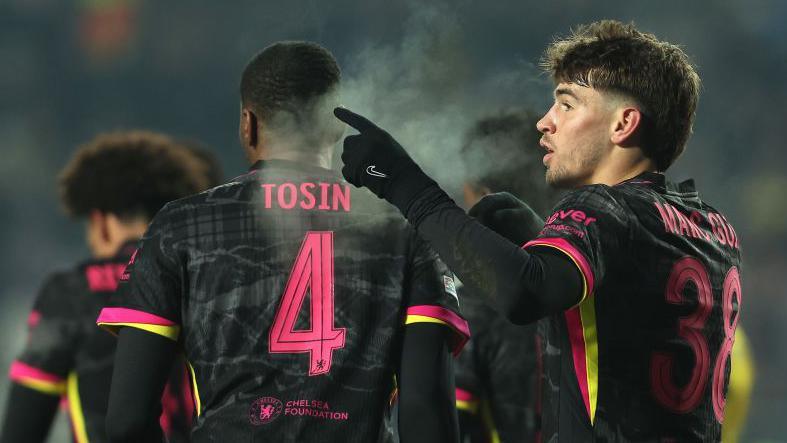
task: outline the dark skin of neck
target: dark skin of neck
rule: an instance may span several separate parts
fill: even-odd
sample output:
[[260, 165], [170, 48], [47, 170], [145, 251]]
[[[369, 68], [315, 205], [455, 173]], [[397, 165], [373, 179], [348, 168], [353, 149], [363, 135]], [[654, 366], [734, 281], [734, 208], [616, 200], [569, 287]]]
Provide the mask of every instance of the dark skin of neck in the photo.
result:
[[257, 116], [253, 110], [245, 107], [241, 109], [239, 132], [240, 141], [249, 163], [252, 164], [260, 160], [270, 160], [277, 159], [293, 161], [321, 167], [327, 169], [331, 169], [333, 154], [332, 145], [325, 145], [316, 150], [312, 147], [303, 147], [286, 143], [271, 134], [266, 130], [264, 121]]

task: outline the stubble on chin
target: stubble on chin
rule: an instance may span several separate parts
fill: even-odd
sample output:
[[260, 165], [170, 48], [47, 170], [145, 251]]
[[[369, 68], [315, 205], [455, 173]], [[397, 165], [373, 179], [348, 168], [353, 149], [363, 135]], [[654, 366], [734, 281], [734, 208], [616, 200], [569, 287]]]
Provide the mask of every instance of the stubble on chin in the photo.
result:
[[547, 185], [553, 188], [558, 189], [564, 189], [570, 187], [568, 174], [564, 167], [554, 166], [556, 167], [547, 167], [545, 174], [545, 180]]

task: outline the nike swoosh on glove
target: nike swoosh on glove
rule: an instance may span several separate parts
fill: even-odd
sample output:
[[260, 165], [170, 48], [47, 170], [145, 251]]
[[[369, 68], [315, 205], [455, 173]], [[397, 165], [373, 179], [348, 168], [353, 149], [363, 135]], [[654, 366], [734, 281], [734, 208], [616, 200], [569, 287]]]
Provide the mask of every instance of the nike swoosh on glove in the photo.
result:
[[346, 180], [357, 187], [366, 187], [375, 194], [393, 204], [404, 214], [422, 190], [437, 184], [426, 175], [405, 150], [390, 134], [362, 116], [342, 107], [334, 108], [334, 114], [338, 119], [359, 131], [359, 134], [348, 136], [344, 139], [341, 158], [344, 164], [342, 173]]
[[531, 208], [524, 202], [507, 192], [501, 192], [486, 195], [468, 211], [468, 215], [474, 217], [482, 224], [516, 244], [521, 246], [537, 237], [544, 225], [544, 220]]

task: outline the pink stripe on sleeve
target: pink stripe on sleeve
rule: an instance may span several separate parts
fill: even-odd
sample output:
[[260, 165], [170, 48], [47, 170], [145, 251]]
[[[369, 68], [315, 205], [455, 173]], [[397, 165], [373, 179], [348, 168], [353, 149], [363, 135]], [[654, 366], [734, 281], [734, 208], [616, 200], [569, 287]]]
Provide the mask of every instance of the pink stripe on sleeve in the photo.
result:
[[165, 326], [176, 326], [176, 323], [162, 317], [142, 311], [126, 308], [113, 308], [110, 307], [102, 309], [96, 322], [109, 324], [116, 323], [134, 323]]
[[586, 280], [587, 288], [587, 297], [593, 293], [594, 285], [594, 275], [588, 261], [585, 257], [578, 249], [564, 238], [539, 238], [526, 243], [522, 248], [527, 248], [533, 246], [548, 246], [556, 248], [570, 256], [575, 262]]
[[458, 401], [463, 401], [470, 402], [476, 400], [475, 396], [470, 392], [459, 388], [456, 388], [455, 393], [457, 402]]
[[449, 325], [456, 333], [456, 339], [453, 344], [453, 353], [455, 356], [459, 354], [470, 337], [470, 333], [469, 326], [466, 320], [454, 312], [443, 307], [431, 305], [412, 306], [407, 309], [407, 315], [415, 315], [434, 318], [442, 321]]
[[19, 361], [14, 361], [11, 366], [9, 375], [10, 379], [17, 381], [22, 380], [33, 380], [50, 383], [60, 383], [65, 380], [63, 377], [49, 373]]

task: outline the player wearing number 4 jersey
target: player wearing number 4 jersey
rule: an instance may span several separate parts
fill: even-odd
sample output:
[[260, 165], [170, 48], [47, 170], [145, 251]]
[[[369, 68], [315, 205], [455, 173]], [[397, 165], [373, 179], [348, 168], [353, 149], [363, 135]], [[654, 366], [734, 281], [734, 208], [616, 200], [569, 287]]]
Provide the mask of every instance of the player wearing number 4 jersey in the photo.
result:
[[[156, 215], [126, 273], [114, 306], [102, 310], [98, 324], [121, 332], [116, 368], [166, 361], [168, 351], [181, 345], [191, 366], [198, 415], [192, 436], [194, 442], [371, 442], [384, 438], [384, 420], [398, 375], [402, 441], [456, 441], [457, 430], [450, 351], [458, 353], [469, 333], [460, 314], [452, 275], [401, 216], [383, 205], [368, 192], [354, 189], [329, 168], [332, 148], [345, 129], [330, 113], [337, 102], [338, 66], [328, 50], [311, 43], [287, 42], [269, 46], [249, 63], [242, 77], [241, 141], [254, 165], [250, 172], [212, 190], [171, 203]], [[137, 399], [161, 387], [156, 367], [144, 367], [131, 374], [115, 371], [107, 429], [116, 441], [136, 441], [146, 403]]]
[[[690, 181], [672, 186], [662, 174], [681, 153], [690, 134], [700, 82], [686, 55], [677, 47], [616, 21], [602, 21], [578, 28], [571, 36], [550, 45], [543, 62], [557, 84], [554, 104], [536, 126], [541, 132], [547, 183], [572, 189], [550, 214], [536, 239], [516, 245], [468, 217], [414, 162], [394, 138], [367, 120], [345, 109], [336, 109], [336, 116], [361, 132], [344, 140], [344, 176], [353, 184], [365, 186], [397, 206], [468, 287], [485, 288], [500, 310], [518, 324], [545, 317], [542, 439], [549, 442], [632, 441], [663, 442], [720, 441], [731, 354], [741, 301], [740, 248], [734, 229], [720, 212], [702, 201]], [[521, 211], [523, 223], [495, 228], [508, 239], [521, 238], [533, 213], [523, 203], [493, 195], [481, 200], [472, 211], [482, 220], [497, 211]], [[371, 163], [390, 178], [371, 177], [358, 173]]]

